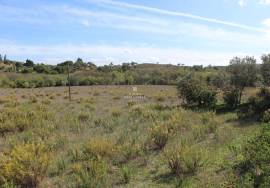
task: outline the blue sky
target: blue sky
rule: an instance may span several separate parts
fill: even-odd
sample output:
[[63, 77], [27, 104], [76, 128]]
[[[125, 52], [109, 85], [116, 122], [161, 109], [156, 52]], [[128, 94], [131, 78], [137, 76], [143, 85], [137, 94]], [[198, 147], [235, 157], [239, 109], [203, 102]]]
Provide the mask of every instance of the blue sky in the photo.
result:
[[28, 58], [32, 59], [37, 62], [41, 62], [49, 64], [55, 64], [68, 59], [73, 60], [80, 57], [87, 61], [91, 61], [99, 65], [111, 62], [118, 63], [136, 61], [141, 63], [152, 62], [193, 65], [197, 64], [210, 65], [226, 65], [232, 57], [250, 55], [254, 56], [259, 60], [261, 54], [270, 53], [270, 0], [159, 0], [60, 0], [0, 0], [0, 54], [7, 54], [8, 58], [23, 61]]

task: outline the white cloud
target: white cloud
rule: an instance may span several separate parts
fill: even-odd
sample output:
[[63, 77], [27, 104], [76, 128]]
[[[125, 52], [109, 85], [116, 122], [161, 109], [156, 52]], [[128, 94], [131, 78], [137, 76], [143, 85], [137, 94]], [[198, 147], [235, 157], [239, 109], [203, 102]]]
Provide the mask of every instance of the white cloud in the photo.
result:
[[201, 24], [184, 22], [178, 19], [171, 19], [164, 17], [153, 16], [143, 15], [144, 14], [130, 16], [128, 15], [110, 12], [95, 12], [85, 9], [69, 7], [63, 7], [62, 9], [58, 8], [60, 10], [66, 15], [70, 15], [77, 16], [79, 20], [82, 18], [86, 20], [89, 19], [91, 20], [93, 26], [118, 29], [144, 33], [169, 36], [173, 36], [175, 41], [184, 36], [193, 37], [193, 39], [198, 38], [202, 40], [207, 40], [207, 43], [212, 42], [217, 45], [230, 46], [235, 44], [245, 46], [252, 46], [257, 49], [264, 48], [268, 47], [265, 42], [265, 33], [249, 32], [238, 31], [232, 30], [226, 30], [223, 28], [216, 28]]
[[266, 31], [267, 38], [270, 40], [270, 18], [263, 20], [262, 24], [267, 28]]
[[259, 4], [266, 5], [270, 5], [270, 0], [259, 0]]
[[269, 28], [270, 28], [270, 18], [263, 20], [262, 24]]
[[239, 0], [238, 3], [240, 7], [242, 7], [246, 6], [247, 0]]
[[36, 57], [33, 59], [40, 62], [53, 63], [58, 63], [68, 59], [76, 59], [78, 56], [84, 59], [84, 60], [93, 61], [99, 65], [106, 64], [112, 61], [115, 63], [120, 63], [130, 61], [134, 61], [142, 63], [172, 63], [174, 64], [183, 63], [186, 65], [204, 65], [206, 66], [210, 64], [213, 65], [226, 65], [232, 57], [237, 56], [244, 56], [248, 54], [244, 53], [221, 53], [205, 51], [188, 50], [180, 48], [164, 48], [145, 46], [121, 46], [99, 45], [72, 45], [68, 44], [64, 45], [49, 45], [45, 46], [33, 45], [25, 45], [14, 43], [7, 42], [0, 44], [0, 51], [1, 51], [7, 54], [11, 54], [14, 56], [29, 57]]
[[90, 27], [90, 22], [87, 20], [83, 20], [81, 21], [82, 25], [84, 25], [86, 27]]
[[[234, 44], [247, 46], [250, 45], [260, 48], [265, 46], [265, 38], [263, 34], [255, 32], [232, 31], [220, 28], [211, 27], [205, 24], [199, 24], [191, 22], [185, 22], [178, 19], [169, 18], [165, 16], [159, 16], [151, 14], [134, 13], [130, 15], [129, 13], [123, 12], [118, 13], [106, 11], [95, 11], [87, 9], [67, 6], [47, 6], [45, 7], [40, 7], [38, 11], [39, 11], [41, 15], [46, 13], [55, 19], [51, 20], [54, 24], [58, 24], [58, 22], [67, 23], [77, 23], [91, 29], [98, 27], [110, 28], [122, 30], [126, 30], [135, 32], [139, 32], [147, 34], [152, 34], [169, 36], [173, 36], [175, 40], [179, 40], [185, 36], [192, 37], [195, 39], [207, 40], [207, 43], [212, 42], [217, 45], [228, 46]], [[8, 17], [14, 19], [19, 19], [22, 14], [24, 19], [20, 21], [27, 21], [33, 17], [34, 11], [29, 16], [27, 10], [16, 8], [12, 11], [12, 7], [8, 7], [9, 11]], [[35, 19], [37, 20], [40, 18], [36, 14]], [[3, 13], [2, 20], [5, 17]], [[259, 28], [256, 30], [264, 30]]]
[[[165, 48], [166, 44], [161, 47], [152, 47], [148, 46], [144, 47], [131, 45], [127, 46], [93, 45], [83, 45], [67, 44], [40, 46], [42, 45], [29, 45], [5, 42], [0, 42], [0, 52], [12, 55], [14, 57], [35, 58], [40, 61], [48, 63], [57, 63], [64, 60], [77, 58], [78, 56], [101, 64], [113, 61], [119, 63], [126, 61], [151, 62], [172, 63], [184, 63], [189, 65], [200, 64], [209, 65], [207, 64], [217, 65], [227, 64], [229, 59], [236, 55], [240, 55], [243, 53], [233, 53], [228, 51], [235, 51], [239, 50], [248, 51], [248, 48], [256, 49], [256, 52], [260, 51], [264, 51], [269, 48], [270, 37], [267, 40], [266, 35], [270, 36], [269, 32], [269, 21], [263, 21], [264, 27], [259, 28], [210, 18], [201, 17], [196, 15], [178, 12], [174, 12], [155, 8], [109, 0], [101, 0], [101, 2], [122, 9], [129, 9], [126, 11], [118, 11], [118, 13], [105, 9], [100, 9], [104, 11], [96, 11], [83, 8], [67, 6], [52, 6], [40, 7], [36, 10], [31, 11], [21, 8], [16, 8], [5, 6], [2, 11], [0, 19], [38, 24], [46, 23], [50, 23], [55, 25], [59, 22], [83, 25], [88, 29], [93, 29], [97, 27], [110, 28], [141, 33], [146, 34], [157, 35], [157, 39], [161, 36], [165, 36], [177, 42], [184, 38], [190, 37], [192, 39], [191, 44], [199, 42], [206, 46], [210, 44], [215, 47], [215, 51], [220, 46], [225, 47], [225, 52], [219, 53], [207, 51], [186, 50], [180, 47], [170, 48]], [[181, 21], [178, 17], [192, 18], [192, 21]], [[208, 22], [204, 24], [193, 22], [197, 20]], [[209, 25], [209, 23], [217, 23], [214, 25]], [[223, 26], [230, 26], [229, 28]]]

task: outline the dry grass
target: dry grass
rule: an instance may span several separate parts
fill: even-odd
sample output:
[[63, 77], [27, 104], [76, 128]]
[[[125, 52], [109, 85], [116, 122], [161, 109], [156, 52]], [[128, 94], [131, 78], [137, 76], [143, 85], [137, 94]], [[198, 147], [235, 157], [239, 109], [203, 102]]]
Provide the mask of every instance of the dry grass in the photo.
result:
[[[5, 155], [20, 148], [20, 152], [32, 153], [32, 149], [28, 149], [28, 145], [42, 145], [51, 156], [48, 169], [42, 166], [44, 173], [35, 180], [35, 184], [40, 187], [90, 187], [96, 185], [103, 187], [176, 187], [181, 182], [189, 182], [181, 185], [183, 187], [218, 187], [223, 183], [230, 181], [226, 175], [229, 170], [225, 168], [227, 159], [231, 154], [227, 146], [236, 143], [242, 143], [244, 137], [255, 134], [258, 129], [256, 125], [242, 126], [236, 120], [234, 113], [218, 115], [214, 113], [202, 112], [194, 112], [177, 107], [179, 103], [175, 86], [137, 86], [139, 92], [147, 97], [143, 98], [128, 98], [132, 90], [132, 86], [94, 86], [90, 87], [72, 87], [72, 102], [68, 100], [66, 88], [18, 89], [0, 89], [0, 130], [2, 134], [0, 138], [0, 155]], [[6, 185], [14, 183], [19, 186], [25, 186], [27, 177], [18, 173], [19, 177], [15, 180], [10, 176], [6, 178]], [[200, 157], [194, 148], [200, 148], [208, 154], [207, 163], [202, 166]], [[2, 164], [0, 164], [0, 183], [4, 177], [1, 173]], [[20, 160], [18, 156], [13, 156], [12, 161]], [[31, 156], [24, 156], [26, 161], [31, 160]], [[248, 90], [246, 96], [251, 94], [254, 90]], [[185, 144], [184, 149], [179, 148], [181, 144]], [[179, 177], [184, 177], [185, 181], [180, 181]], [[32, 171], [21, 172], [27, 175]], [[179, 163], [183, 158], [185, 163]], [[168, 157], [167, 151], [172, 152]], [[13, 171], [18, 167], [13, 166]], [[22, 170], [27, 170], [24, 166]]]

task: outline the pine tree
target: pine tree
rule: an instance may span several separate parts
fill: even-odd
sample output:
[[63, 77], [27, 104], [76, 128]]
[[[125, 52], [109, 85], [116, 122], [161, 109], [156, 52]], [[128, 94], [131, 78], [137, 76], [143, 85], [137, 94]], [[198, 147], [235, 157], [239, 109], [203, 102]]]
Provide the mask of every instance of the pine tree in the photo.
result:
[[2, 62], [3, 61], [2, 56], [0, 53], [0, 62]]

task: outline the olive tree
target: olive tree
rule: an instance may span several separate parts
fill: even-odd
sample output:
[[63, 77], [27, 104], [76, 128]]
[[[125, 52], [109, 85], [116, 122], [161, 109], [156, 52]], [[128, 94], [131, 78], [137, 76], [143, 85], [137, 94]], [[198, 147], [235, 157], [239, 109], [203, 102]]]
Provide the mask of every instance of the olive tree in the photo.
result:
[[261, 57], [263, 63], [262, 64], [260, 71], [261, 71], [261, 76], [262, 74], [263, 80], [265, 85], [270, 86], [270, 54], [266, 55], [263, 55], [262, 58]]
[[244, 89], [249, 86], [254, 86], [257, 79], [257, 74], [256, 59], [253, 57], [248, 57], [248, 56], [244, 58], [239, 58], [237, 57], [233, 58], [230, 62], [230, 64], [227, 69], [230, 75], [231, 88], [229, 89], [234, 92], [233, 96], [232, 93], [227, 91], [228, 95], [229, 94], [232, 96], [229, 97], [235, 96], [236, 98], [232, 101], [235, 101], [235, 103], [231, 105], [235, 106], [239, 106], [241, 103], [241, 101]]

